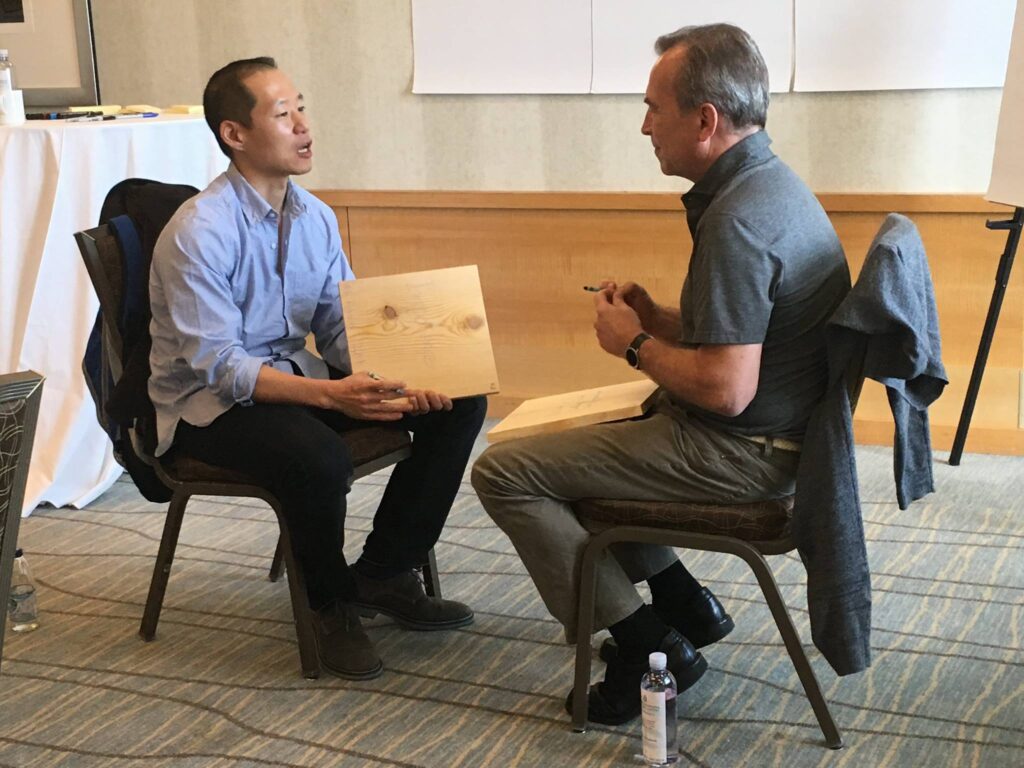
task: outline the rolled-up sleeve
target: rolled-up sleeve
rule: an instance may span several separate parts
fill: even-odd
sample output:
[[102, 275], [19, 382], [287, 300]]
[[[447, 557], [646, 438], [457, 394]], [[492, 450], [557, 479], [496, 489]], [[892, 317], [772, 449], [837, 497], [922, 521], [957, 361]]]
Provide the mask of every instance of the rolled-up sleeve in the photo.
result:
[[239, 245], [211, 227], [197, 226], [187, 229], [179, 229], [166, 247], [164, 258], [154, 261], [164, 291], [168, 312], [179, 346], [179, 353], [183, 361], [217, 398], [238, 403], [250, 403], [260, 369], [266, 359], [248, 355], [243, 346], [243, 315], [232, 295], [230, 272], [238, 257]]

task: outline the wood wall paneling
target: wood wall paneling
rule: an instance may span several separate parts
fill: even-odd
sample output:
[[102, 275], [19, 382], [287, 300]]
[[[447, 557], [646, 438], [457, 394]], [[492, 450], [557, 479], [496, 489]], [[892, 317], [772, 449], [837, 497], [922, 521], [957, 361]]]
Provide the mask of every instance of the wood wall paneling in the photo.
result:
[[[692, 246], [678, 196], [659, 193], [539, 193], [330, 191], [316, 193], [335, 209], [351, 261], [360, 277], [469, 264], [478, 264], [502, 392], [491, 398], [491, 415], [502, 415], [525, 398], [632, 380], [639, 375], [598, 348], [592, 330], [592, 297], [581, 288], [604, 277], [641, 282], [660, 302], [675, 303]], [[985, 229], [985, 219], [1007, 216], [1007, 209], [969, 195], [825, 195], [818, 196], [834, 223], [856, 277], [875, 232], [889, 210], [907, 213], [919, 227], [931, 264], [950, 386], [931, 410], [935, 448], [948, 450], [960, 411], [994, 283], [995, 271], [1006, 235]], [[1024, 454], [1024, 433], [1020, 401], [1024, 361], [1024, 268], [1018, 267], [1008, 287], [966, 450]], [[892, 443], [892, 422], [882, 387], [868, 384], [856, 414], [856, 434], [861, 443]]]

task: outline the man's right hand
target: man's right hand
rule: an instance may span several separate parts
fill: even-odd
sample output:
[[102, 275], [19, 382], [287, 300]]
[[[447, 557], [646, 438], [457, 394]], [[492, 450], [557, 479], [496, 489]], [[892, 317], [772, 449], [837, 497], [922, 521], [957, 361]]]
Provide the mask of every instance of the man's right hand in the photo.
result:
[[652, 328], [658, 311], [658, 306], [643, 287], [633, 282], [626, 282], [618, 289], [624, 302], [636, 312], [645, 330]]
[[404, 395], [405, 385], [402, 381], [375, 378], [365, 371], [356, 373], [341, 379], [322, 382], [327, 400], [326, 407], [333, 410], [337, 410], [351, 417], [364, 420], [395, 421], [401, 419], [404, 414], [415, 411], [417, 407]]

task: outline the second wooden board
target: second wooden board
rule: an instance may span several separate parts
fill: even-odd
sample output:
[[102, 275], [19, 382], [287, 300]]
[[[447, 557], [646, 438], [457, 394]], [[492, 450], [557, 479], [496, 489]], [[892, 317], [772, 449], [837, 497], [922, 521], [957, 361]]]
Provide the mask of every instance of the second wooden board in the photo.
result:
[[487, 433], [488, 441], [493, 443], [593, 424], [630, 418], [641, 415], [653, 404], [658, 388], [654, 382], [648, 379], [638, 381], [600, 387], [526, 400]]
[[434, 390], [454, 398], [496, 393], [499, 387], [489, 331], [476, 264], [459, 267], [360, 279], [340, 283], [340, 293], [353, 371], [370, 370], [385, 378], [401, 380], [410, 388]]

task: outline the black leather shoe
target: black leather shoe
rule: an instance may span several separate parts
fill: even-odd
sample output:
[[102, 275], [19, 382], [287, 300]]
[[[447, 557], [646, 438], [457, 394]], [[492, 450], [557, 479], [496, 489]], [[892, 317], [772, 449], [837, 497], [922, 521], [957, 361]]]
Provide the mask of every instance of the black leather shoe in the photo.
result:
[[381, 613], [390, 617], [403, 627], [416, 630], [439, 630], [457, 628], [471, 624], [474, 619], [473, 611], [466, 605], [460, 602], [427, 596], [418, 571], [409, 570], [384, 580], [372, 579], [352, 569], [358, 589], [358, 596], [354, 603], [363, 617], [371, 618]]
[[353, 606], [338, 600], [314, 614], [313, 624], [318, 656], [322, 667], [336, 676], [352, 680], [365, 680], [378, 677], [383, 669], [383, 664], [372, 643], [362, 627], [357, 612]]
[[[734, 629], [734, 621], [711, 591], [704, 587], [684, 603], [673, 605], [671, 613], [663, 605], [653, 604], [654, 612], [662, 621], [676, 630], [690, 641], [694, 648], [703, 648], [724, 638]], [[615, 641], [609, 638], [602, 644], [599, 654], [601, 659], [607, 661], [618, 653]]]
[[[624, 660], [616, 654], [607, 664], [604, 680], [588, 690], [588, 721], [596, 723], [610, 725], [621, 725], [640, 715], [640, 679], [649, 668], [648, 659]], [[667, 657], [667, 667], [676, 679], [678, 693], [693, 686], [707, 670], [707, 661], [694, 648], [687, 639], [674, 630], [670, 630], [657, 649], [665, 653]], [[568, 713], [572, 714], [573, 691], [569, 691], [564, 707]]]
[[653, 606], [655, 613], [664, 621], [686, 637], [697, 648], [701, 648], [723, 639], [734, 629], [734, 622], [722, 605], [709, 589], [703, 588], [684, 603], [670, 605], [670, 610], [660, 609], [657, 603]]

